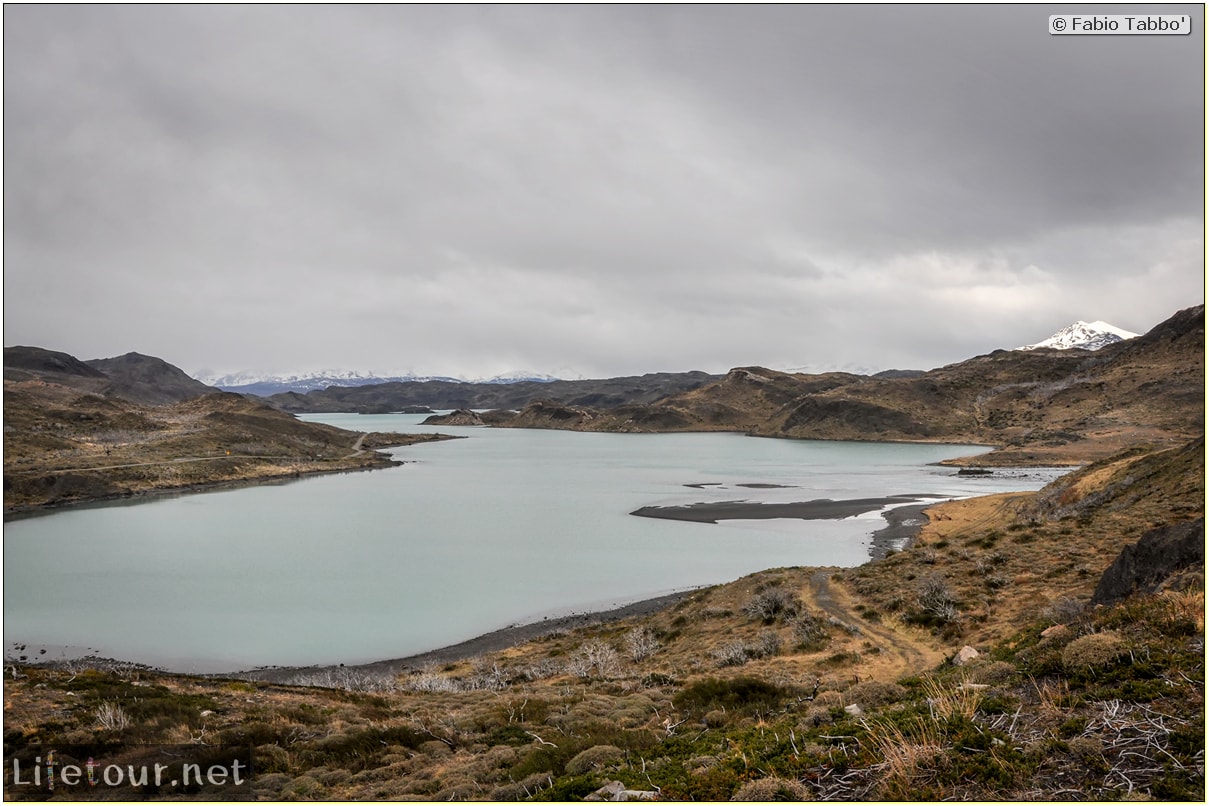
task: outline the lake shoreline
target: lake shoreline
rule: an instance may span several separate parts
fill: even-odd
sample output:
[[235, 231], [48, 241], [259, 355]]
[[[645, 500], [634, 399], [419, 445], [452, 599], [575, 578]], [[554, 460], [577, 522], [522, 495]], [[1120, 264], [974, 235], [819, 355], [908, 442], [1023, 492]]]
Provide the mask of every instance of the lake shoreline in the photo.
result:
[[[577, 613], [514, 625], [486, 633], [465, 641], [410, 656], [349, 665], [320, 665], [301, 667], [272, 667], [212, 676], [288, 684], [292, 683], [306, 685], [303, 681], [344, 676], [353, 679], [391, 677], [404, 673], [420, 671], [429, 666], [467, 660], [484, 654], [501, 651], [538, 639], [551, 633], [611, 623], [631, 618], [651, 616], [673, 606], [701, 591], [716, 586], [703, 586], [641, 600], [611, 609]], [[908, 547], [918, 536], [928, 521], [925, 510], [942, 502], [932, 501], [898, 507], [882, 512], [888, 524], [873, 533], [869, 559], [863, 565], [876, 562], [893, 552]]]
[[[376, 646], [369, 640], [358, 646], [346, 641], [352, 649], [325, 648], [321, 654], [304, 639], [293, 643], [279, 654], [266, 645], [248, 645], [247, 651], [237, 649], [233, 643], [212, 654], [198, 646], [170, 652], [158, 644], [145, 651], [136, 645], [105, 651], [103, 639], [94, 645], [97, 649], [90, 658], [79, 654], [53, 654], [59, 661], [80, 663], [103, 659], [110, 664], [136, 663], [172, 674], [214, 676], [241, 676], [281, 680], [307, 672], [343, 669], [379, 674], [389, 669], [412, 669], [432, 663], [448, 663], [450, 658], [468, 658], [508, 648], [554, 630], [564, 630], [655, 613], [672, 606], [696, 590], [727, 584], [748, 574], [775, 567], [856, 568], [864, 566], [906, 546], [920, 531], [926, 520], [921, 511], [940, 497], [978, 495], [987, 489], [982, 483], [949, 482], [946, 477], [957, 473], [925, 471], [919, 478], [929, 479], [919, 487], [939, 487], [929, 492], [914, 489], [914, 482], [898, 480], [900, 470], [873, 484], [855, 485], [848, 494], [848, 484], [844, 462], [838, 462], [839, 470], [833, 469], [829, 445], [809, 449], [820, 451], [818, 459], [812, 451], [804, 469], [785, 471], [783, 462], [799, 459], [799, 452], [793, 449], [772, 454], [776, 459], [766, 459], [769, 470], [758, 464], [756, 472], [729, 479], [710, 464], [720, 447], [732, 448], [730, 441], [718, 446], [708, 441], [702, 451], [703, 459], [685, 460], [683, 468], [674, 475], [664, 472], [651, 487], [651, 496], [623, 496], [624, 507], [611, 504], [612, 512], [633, 523], [624, 513], [633, 512], [635, 504], [645, 501], [659, 501], [655, 494], [663, 492], [666, 504], [686, 500], [698, 502], [681, 507], [664, 505], [651, 508], [667, 519], [666, 513], [701, 507], [723, 506], [728, 512], [716, 522], [776, 517], [779, 525], [762, 526], [751, 540], [720, 540], [728, 548], [728, 561], [711, 573], [703, 573], [693, 565], [693, 572], [661, 573], [649, 579], [625, 579], [623, 584], [608, 584], [612, 576], [632, 577], [633, 570], [623, 564], [608, 578], [601, 577], [588, 589], [572, 585], [560, 597], [534, 596], [516, 590], [496, 602], [508, 601], [509, 606], [495, 614], [489, 598], [482, 617], [453, 621], [433, 614], [424, 621], [422, 628], [395, 629], [395, 624], [386, 625], [391, 632], [382, 629]], [[290, 472], [279, 477], [230, 480], [165, 489], [149, 490], [104, 501], [78, 501], [53, 508], [60, 512], [66, 508], [113, 507], [123, 510], [138, 503], [156, 500], [144, 496], [155, 495], [185, 498], [193, 493], [263, 485], [283, 486], [288, 482], [313, 476], [376, 469], [364, 466], [353, 468], [345, 467], [300, 473]], [[696, 551], [696, 539], [691, 539], [687, 532], [681, 538], [680, 526], [642, 526], [638, 527], [646, 537], [633, 543], [634, 551], [659, 550], [658, 543], [674, 547], [674, 551]], [[429, 591], [421, 604], [407, 606], [410, 601], [393, 593], [377, 598], [388, 601], [371, 612], [378, 614], [389, 612], [392, 606], [399, 613], [418, 618], [430, 611], [429, 603], [438, 602], [451, 589], [439, 586]], [[819, 527], [845, 537], [842, 541], [804, 541], [811, 546], [805, 552], [798, 541], [784, 536], [785, 532], [796, 535], [798, 523], [811, 520], [850, 521], [846, 524]], [[691, 493], [687, 499], [676, 488], [710, 489], [709, 495], [716, 495], [715, 485], [725, 490], [735, 487], [753, 491], [747, 501], [703, 502]], [[634, 462], [634, 449], [627, 443], [611, 447], [616, 456], [597, 462], [603, 468], [613, 468], [619, 461]], [[458, 512], [457, 506], [448, 506], [444, 497], [425, 497], [415, 504], [427, 513]], [[913, 453], [900, 455], [891, 451], [894, 461], [882, 459], [882, 454], [874, 450], [870, 455], [889, 468], [916, 468]], [[309, 601], [298, 602], [296, 607], [284, 604], [292, 600], [286, 591], [277, 607], [283, 619], [297, 618], [308, 610]], [[530, 484], [491, 504], [502, 512], [512, 512], [509, 508], [529, 494]], [[373, 490], [383, 485], [393, 488], [395, 484], [383, 476], [381, 482], [348, 480], [337, 482], [342, 488], [358, 489], [365, 483]], [[583, 514], [577, 509], [568, 509], [561, 494], [555, 511], [573, 512], [562, 528], [575, 528], [575, 518]], [[728, 529], [701, 529], [701, 541], [719, 542], [719, 535], [729, 539]], [[440, 489], [455, 489], [448, 468], [434, 476]], [[115, 515], [119, 529], [106, 531], [102, 536], [118, 541], [124, 540], [123, 519]], [[488, 457], [513, 456], [515, 440], [500, 443], [511, 450], [487, 452]], [[947, 452], [925, 452], [925, 465], [940, 470], [935, 460]], [[237, 531], [219, 528], [206, 533], [230, 541]], [[77, 648], [66, 646], [71, 640], [56, 644], [38, 644], [50, 651], [64, 648], [69, 652]], [[340, 637], [343, 625], [328, 615], [333, 636]], [[324, 522], [329, 529], [344, 529], [348, 518], [337, 518], [335, 523]], [[408, 464], [397, 459], [399, 451], [378, 467]], [[345, 498], [334, 506], [323, 506], [321, 511], [341, 513]], [[665, 532], [673, 537], [667, 541], [649, 542], [650, 534], [661, 535]], [[112, 644], [126, 643], [123, 631], [113, 633]], [[352, 602], [350, 609], [357, 607], [358, 596], [349, 597], [346, 592], [341, 602]], [[611, 489], [605, 486], [581, 483], [576, 475], [577, 487]], [[291, 541], [287, 539], [280, 549], [286, 553], [273, 556], [289, 556]], [[53, 510], [40, 508], [27, 516], [52, 514]], [[879, 490], [888, 490], [895, 493], [910, 492], [910, 495], [879, 495]], [[812, 497], [830, 491], [838, 500]], [[549, 454], [553, 460], [563, 459], [566, 450]], [[783, 489], [781, 493], [762, 495], [754, 491]], [[188, 522], [193, 525], [203, 519], [190, 512]], [[727, 479], [719, 482], [701, 482], [701, 477]], [[164, 601], [173, 601], [174, 591], [166, 591]], [[197, 560], [202, 568], [209, 568], [206, 557]], [[343, 610], [328, 608], [320, 617]], [[32, 630], [26, 634], [36, 639], [41, 630]], [[763, 453], [753, 447], [753, 456], [764, 457]], [[621, 595], [616, 598], [603, 598], [614, 591]], [[410, 590], [419, 590], [424, 582], [417, 582]], [[542, 489], [561, 490], [555, 483]], [[631, 598], [645, 595], [652, 598], [635, 601]], [[792, 477], [796, 484], [778, 483]], [[235, 557], [245, 544], [241, 542], [235, 549]], [[469, 456], [464, 449], [453, 456]], [[181, 616], [181, 623], [188, 623], [188, 616]], [[695, 537], [699, 527], [690, 527]], [[320, 540], [316, 545], [325, 547], [326, 541]], [[597, 591], [596, 595], [583, 595], [588, 591]], [[611, 532], [597, 537], [611, 538]], [[817, 477], [824, 481], [807, 483]], [[461, 628], [450, 630], [451, 626], [461, 624]], [[814, 542], [825, 550], [815, 550]], [[699, 520], [693, 516], [682, 520]], [[383, 545], [394, 546], [393, 540]], [[865, 518], [853, 518], [868, 513]], [[227, 545], [220, 540], [215, 545]]]
[[174, 497], [200, 493], [224, 491], [249, 487], [282, 484], [328, 475], [363, 472], [386, 469], [407, 464], [407, 460], [387, 460], [381, 463], [326, 469], [302, 470], [289, 470], [276, 474], [268, 474], [238, 479], [229, 479], [195, 483], [172, 487], [158, 487], [69, 500], [27, 505], [5, 508], [3, 518], [4, 523], [75, 509], [85, 509], [95, 506], [110, 506], [122, 502], [135, 504], [159, 497]]
[[[340, 467], [299, 469], [293, 468], [240, 478], [196, 482], [175, 486], [160, 486], [100, 495], [87, 496], [60, 501], [6, 507], [2, 518], [5, 523], [72, 509], [84, 509], [94, 506], [108, 506], [124, 502], [134, 504], [156, 497], [170, 497], [288, 483], [323, 476], [388, 469], [416, 462], [397, 458], [383, 452], [390, 449], [450, 440], [463, 439], [467, 437], [437, 433], [432, 435], [422, 434], [399, 434], [410, 439], [382, 442], [363, 449], [362, 453], [368, 455], [357, 463], [352, 463], [353, 456], [340, 460], [351, 462]], [[46, 471], [47, 473], [62, 472], [90, 472], [87, 467], [76, 471]]]
[[[51, 668], [66, 665], [102, 669], [142, 669], [156, 673], [201, 678], [246, 680], [284, 685], [323, 686], [319, 681], [355, 681], [380, 680], [438, 665], [462, 661], [532, 641], [552, 633], [611, 623], [631, 618], [651, 616], [716, 585], [704, 585], [633, 602], [613, 608], [578, 612], [508, 626], [459, 642], [412, 655], [357, 664], [333, 664], [302, 666], [271, 666], [238, 671], [210, 673], [176, 671], [134, 661], [95, 656], [88, 656], [72, 660], [49, 660], [44, 664]], [[906, 548], [916, 539], [928, 521], [925, 510], [942, 502], [932, 501], [905, 505], [881, 512], [888, 525], [872, 533], [869, 559], [859, 567], [877, 562], [892, 552]], [[6, 657], [6, 663], [16, 662], [13, 658]]]
[[400, 658], [388, 659], [359, 664], [320, 665], [300, 667], [274, 667], [205, 676], [287, 684], [308, 685], [308, 680], [341, 675], [356, 677], [381, 678], [421, 670], [428, 666], [452, 663], [503, 650], [538, 639], [551, 633], [610, 623], [630, 618], [650, 616], [674, 605], [698, 592], [712, 586], [704, 586], [634, 602], [607, 610], [579, 612], [501, 628], [455, 644]]

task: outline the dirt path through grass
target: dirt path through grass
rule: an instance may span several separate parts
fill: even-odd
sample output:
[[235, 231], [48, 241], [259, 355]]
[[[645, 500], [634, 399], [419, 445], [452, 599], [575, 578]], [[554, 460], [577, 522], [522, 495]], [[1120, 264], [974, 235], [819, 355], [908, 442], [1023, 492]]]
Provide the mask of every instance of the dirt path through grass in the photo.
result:
[[944, 651], [935, 641], [865, 619], [857, 613], [849, 595], [842, 586], [832, 583], [831, 578], [834, 572], [820, 569], [810, 576], [808, 596], [813, 605], [841, 623], [858, 631], [857, 639], [872, 644], [878, 651], [871, 654], [866, 648], [859, 666], [858, 676], [888, 681], [892, 681], [907, 675], [918, 674], [941, 663], [945, 656]]
[[345, 456], [344, 459], [349, 459], [357, 457], [367, 452], [362, 447], [363, 442], [368, 434], [366, 433], [361, 433], [352, 447], [352, 452]]

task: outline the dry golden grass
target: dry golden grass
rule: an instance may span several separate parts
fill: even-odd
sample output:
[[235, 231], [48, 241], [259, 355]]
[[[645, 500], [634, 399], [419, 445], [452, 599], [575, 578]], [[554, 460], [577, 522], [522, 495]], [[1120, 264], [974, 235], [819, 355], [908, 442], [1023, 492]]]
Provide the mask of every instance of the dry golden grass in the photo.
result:
[[967, 685], [968, 681], [962, 681], [956, 685], [946, 684], [933, 677], [928, 677], [923, 680], [923, 692], [935, 719], [947, 720], [954, 717], [973, 718], [983, 698], [983, 688]]
[[1193, 623], [1197, 632], [1203, 633], [1205, 628], [1206, 602], [1205, 589], [1184, 591], [1164, 591], [1159, 594], [1159, 599], [1165, 615], [1165, 623], [1172, 626], [1184, 623]]
[[936, 762], [946, 748], [937, 721], [920, 715], [908, 722], [905, 729], [899, 724], [887, 719], [867, 721], [865, 725], [877, 755], [883, 759], [880, 775], [880, 791], [887, 798], [900, 798], [913, 790], [920, 788], [924, 780], [931, 776]]

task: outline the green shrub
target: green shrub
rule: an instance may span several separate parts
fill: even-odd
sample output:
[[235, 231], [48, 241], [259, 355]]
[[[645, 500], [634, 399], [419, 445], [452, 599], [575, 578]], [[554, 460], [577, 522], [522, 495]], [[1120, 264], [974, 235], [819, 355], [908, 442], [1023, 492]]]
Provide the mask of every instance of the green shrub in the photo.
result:
[[314, 800], [322, 797], [325, 788], [318, 782], [307, 774], [295, 779], [282, 790], [282, 799], [287, 801], [304, 800]]
[[593, 793], [600, 785], [599, 780], [592, 776], [578, 776], [568, 778], [556, 779], [553, 786], [536, 793], [533, 799], [542, 801], [565, 802], [575, 800], [582, 800], [588, 795]]

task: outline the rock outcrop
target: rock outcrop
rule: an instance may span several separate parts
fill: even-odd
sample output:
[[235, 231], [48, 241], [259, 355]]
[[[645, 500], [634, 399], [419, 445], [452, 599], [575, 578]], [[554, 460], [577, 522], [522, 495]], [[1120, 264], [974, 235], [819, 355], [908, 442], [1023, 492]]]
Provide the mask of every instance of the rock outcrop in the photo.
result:
[[1111, 604], [1136, 593], [1149, 593], [1157, 591], [1170, 579], [1181, 572], [1204, 567], [1205, 520], [1200, 519], [1154, 529], [1144, 534], [1137, 543], [1126, 546], [1100, 579], [1092, 598], [1092, 604]]
[[445, 415], [435, 414], [422, 421], [422, 425], [484, 426], [482, 418], [474, 411], [467, 409], [458, 409]]

